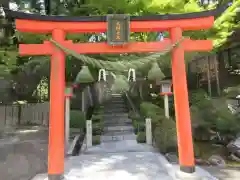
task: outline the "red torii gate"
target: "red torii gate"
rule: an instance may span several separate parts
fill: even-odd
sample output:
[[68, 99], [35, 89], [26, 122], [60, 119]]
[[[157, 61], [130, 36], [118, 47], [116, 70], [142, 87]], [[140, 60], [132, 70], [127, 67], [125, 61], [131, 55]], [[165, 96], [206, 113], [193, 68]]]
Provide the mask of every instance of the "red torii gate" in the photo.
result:
[[[165, 50], [170, 45], [179, 42], [182, 38], [183, 31], [188, 30], [208, 29], [212, 27], [216, 13], [222, 13], [226, 8], [222, 8], [215, 10], [195, 13], [145, 16], [137, 17], [130, 17], [130, 31], [135, 32], [170, 31], [170, 39], [165, 39], [160, 42], [132, 42], [122, 46], [111, 46], [106, 43], [86, 43], [74, 44], [70, 41], [65, 40], [66, 33], [84, 33], [107, 32], [107, 26], [106, 17], [99, 16], [91, 17], [74, 17], [52, 16], [42, 16], [34, 14], [27, 14], [19, 12], [10, 11], [7, 13], [16, 18], [16, 29], [21, 32], [44, 33], [52, 33], [52, 39], [67, 48], [82, 54], [109, 53], [122, 53], [145, 52], [157, 52]], [[64, 173], [64, 100], [65, 78], [65, 54], [54, 45], [47, 41], [42, 44], [20, 44], [19, 48], [19, 52], [21, 56], [32, 55], [51, 55], [50, 94], [50, 111], [49, 134], [48, 165], [48, 174], [50, 180], [59, 180]], [[212, 41], [208, 40], [196, 40], [186, 39], [181, 42], [179, 46], [175, 47], [172, 52], [172, 70], [173, 86], [175, 102], [176, 120], [178, 143], [180, 169], [185, 172], [192, 173], [195, 171], [195, 167], [190, 116], [186, 75], [184, 59], [184, 52], [195, 51], [208, 51], [212, 49]]]

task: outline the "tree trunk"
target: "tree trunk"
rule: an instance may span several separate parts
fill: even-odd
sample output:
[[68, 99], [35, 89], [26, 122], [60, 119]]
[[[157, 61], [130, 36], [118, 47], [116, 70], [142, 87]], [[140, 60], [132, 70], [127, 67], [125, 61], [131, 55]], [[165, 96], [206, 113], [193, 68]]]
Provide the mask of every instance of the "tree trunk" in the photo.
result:
[[[225, 69], [225, 64], [224, 59], [223, 52], [219, 52], [217, 55], [218, 66], [219, 78], [220, 80], [221, 78], [221, 82], [222, 83], [218, 82], [219, 84], [219, 88], [221, 88], [221, 89], [225, 87], [227, 82], [228, 82], [228, 72], [226, 68]], [[217, 62], [216, 63], [217, 65]], [[216, 73], [216, 70], [215, 71]]]
[[[13, 19], [9, 17], [7, 12], [5, 10], [5, 19], [1, 19], [2, 23], [3, 21], [4, 28], [4, 32], [3, 30], [4, 35], [5, 39], [4, 37], [1, 41], [1, 44], [7, 44], [8, 42], [8, 37], [10, 37], [14, 32], [13, 28], [11, 24], [12, 24]], [[0, 7], [2, 6], [5, 9], [9, 9], [9, 2], [11, 1], [7, 0], [1, 0]]]
[[217, 92], [219, 96], [221, 95], [221, 91], [219, 79], [218, 65], [217, 62], [217, 55], [215, 55], [213, 56], [214, 60], [213, 58], [214, 63], [214, 67], [216, 79]]
[[210, 98], [212, 96], [211, 83], [210, 68], [210, 63], [211, 57], [209, 56], [205, 57], [207, 58], [207, 72], [208, 86], [208, 91]]

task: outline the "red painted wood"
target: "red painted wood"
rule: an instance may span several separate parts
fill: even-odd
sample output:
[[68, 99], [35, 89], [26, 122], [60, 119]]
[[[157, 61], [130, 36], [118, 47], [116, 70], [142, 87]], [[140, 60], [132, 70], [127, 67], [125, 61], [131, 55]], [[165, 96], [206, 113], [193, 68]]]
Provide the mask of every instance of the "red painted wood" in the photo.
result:
[[[107, 22], [56, 22], [42, 21], [28, 20], [16, 19], [16, 29], [22, 32], [43, 33], [51, 33], [55, 29], [61, 29], [67, 32], [76, 33], [86, 33], [107, 32]], [[131, 21], [130, 28], [131, 32], [149, 32], [167, 30], [176, 27], [182, 28], [184, 30], [192, 30], [207, 29], [211, 28], [214, 22], [214, 16], [210, 16], [208, 17], [199, 18], [191, 19], [172, 20], [150, 21]]]
[[[128, 44], [124, 46], [110, 46], [106, 43], [85, 43], [73, 44], [72, 42], [68, 41], [64, 41], [62, 44], [63, 46], [76, 52], [80, 54], [89, 54], [112, 53], [130, 53], [141, 52], [145, 53], [150, 52], [159, 52], [164, 51], [170, 47], [171, 47], [171, 43], [170, 39], [165, 39], [164, 41], [160, 42], [133, 42]], [[51, 55], [54, 47], [50, 42], [46, 42], [43, 44], [20, 44], [19, 49], [20, 55]], [[185, 39], [182, 43], [181, 45], [184, 49], [186, 51], [208, 51], [212, 49], [212, 41], [210, 40], [195, 40]]]
[[158, 93], [162, 96], [166, 95], [170, 96], [174, 93], [170, 92], [164, 92], [166, 93], [163, 92]]
[[[65, 149], [64, 144], [65, 139], [64, 134], [64, 117], [65, 111], [64, 107], [65, 103], [65, 96], [64, 92], [65, 88], [65, 56], [63, 52], [56, 48], [52, 51], [51, 61], [50, 84], [50, 109], [49, 134], [48, 157], [48, 175], [64, 175], [64, 153]], [[64, 41], [65, 37], [65, 33], [61, 30], [53, 30], [53, 40], [60, 42]], [[41, 48], [37, 51], [42, 50]]]
[[[192, 135], [190, 115], [188, 95], [187, 81], [186, 74], [186, 70], [184, 58], [184, 47], [178, 45], [172, 52], [172, 77], [174, 97], [175, 112], [177, 132], [178, 144], [179, 164], [183, 167], [190, 167], [190, 168], [195, 166], [194, 154], [193, 149]], [[173, 28], [170, 32], [171, 39], [175, 42], [179, 41], [182, 37], [182, 30], [179, 28]]]

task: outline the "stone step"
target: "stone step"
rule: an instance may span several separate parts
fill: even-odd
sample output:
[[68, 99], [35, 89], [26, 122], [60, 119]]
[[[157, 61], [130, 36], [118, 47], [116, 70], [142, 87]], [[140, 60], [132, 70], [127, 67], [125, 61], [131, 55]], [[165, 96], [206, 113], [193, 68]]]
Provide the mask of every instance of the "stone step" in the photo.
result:
[[128, 117], [128, 113], [106, 113], [108, 114], [104, 114], [103, 117], [108, 117], [106, 118], [111, 117], [120, 117], [125, 118], [123, 117]]
[[104, 119], [105, 122], [119, 121], [122, 122], [132, 122], [132, 120], [127, 117], [122, 116], [124, 117], [118, 116], [105, 116]]
[[110, 126], [123, 125], [127, 125], [132, 124], [132, 121], [130, 121], [122, 119], [123, 120], [105, 120], [103, 123], [105, 124], [103, 125]]
[[106, 118], [104, 119], [104, 123], [109, 124], [116, 123], [120, 124], [121, 123], [126, 123], [127, 124], [132, 123], [132, 120], [130, 119], [128, 119], [124, 117], [125, 118]]
[[111, 104], [107, 105], [104, 105], [104, 109], [126, 109], [127, 108], [125, 104]]
[[127, 130], [123, 131], [119, 130], [121, 131], [109, 131], [105, 132], [104, 130], [103, 135], [104, 136], [117, 136], [121, 135], [134, 134], [133, 130]]
[[132, 134], [119, 135], [111, 136], [107, 136], [105, 135], [101, 136], [101, 142], [108, 142], [115, 141], [130, 140], [136, 140], [136, 135], [132, 133]]
[[115, 104], [119, 103], [123, 103], [124, 105], [125, 102], [123, 98], [112, 98], [106, 103], [110, 104], [108, 103], [117, 103]]
[[132, 126], [132, 121], [106, 121], [108, 122], [104, 122], [104, 127], [115, 126]]
[[104, 132], [117, 131], [133, 131], [133, 127], [128, 125], [122, 126], [123, 125], [120, 125], [116, 126], [105, 126], [104, 128]]
[[121, 109], [117, 108], [113, 109], [112, 108], [110, 109], [106, 109], [105, 108], [104, 113], [108, 114], [106, 113], [126, 113], [129, 111], [126, 109]]
[[104, 109], [117, 109], [115, 108], [121, 109], [125, 109], [128, 107], [124, 104], [105, 104], [104, 107]]

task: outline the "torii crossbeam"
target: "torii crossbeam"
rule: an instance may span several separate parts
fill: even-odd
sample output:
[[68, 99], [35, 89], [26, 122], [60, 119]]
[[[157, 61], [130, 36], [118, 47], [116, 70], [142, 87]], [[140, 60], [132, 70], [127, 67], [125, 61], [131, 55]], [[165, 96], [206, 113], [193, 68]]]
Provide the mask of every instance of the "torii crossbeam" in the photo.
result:
[[[170, 31], [170, 38], [159, 42], [132, 42], [122, 46], [111, 46], [106, 43], [89, 43], [73, 44], [72, 41], [65, 40], [66, 33], [84, 33], [107, 32], [107, 27], [106, 16], [82, 17], [48, 16], [42, 16], [34, 14], [27, 14], [19, 12], [10, 11], [7, 13], [16, 19], [16, 29], [21, 32], [44, 33], [51, 33], [54, 40], [67, 48], [82, 54], [107, 53], [122, 53], [145, 52], [158, 52], [166, 50], [167, 47], [178, 42], [182, 39], [182, 33], [186, 30], [194, 30], [207, 29], [211, 28], [214, 22], [214, 16], [223, 12], [227, 7], [222, 7], [216, 10], [194, 13], [145, 16], [130, 16], [130, 31], [135, 32]], [[65, 78], [65, 54], [54, 45], [47, 41], [42, 44], [21, 44], [19, 48], [20, 55], [51, 55], [50, 96], [50, 111], [49, 134], [48, 165], [48, 170], [49, 180], [59, 180], [64, 173], [64, 100]], [[185, 172], [192, 173], [195, 171], [195, 167], [190, 116], [187, 83], [184, 59], [184, 52], [197, 51], [208, 51], [212, 49], [212, 42], [209, 40], [197, 40], [185, 39], [176, 47], [172, 50], [172, 72], [174, 96], [175, 100], [176, 123], [177, 129], [178, 145], [180, 169]]]

